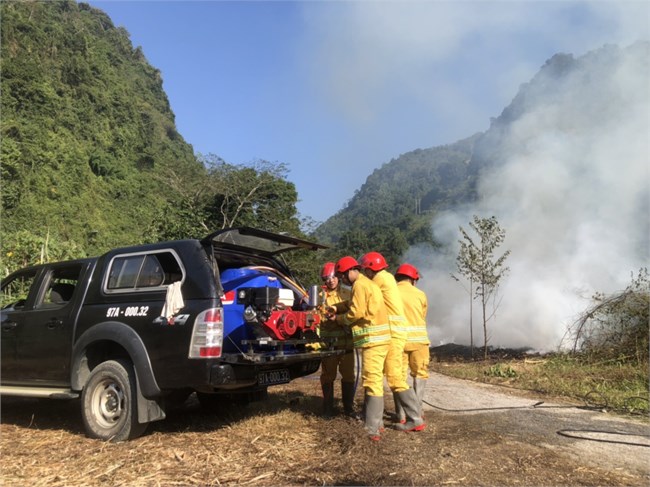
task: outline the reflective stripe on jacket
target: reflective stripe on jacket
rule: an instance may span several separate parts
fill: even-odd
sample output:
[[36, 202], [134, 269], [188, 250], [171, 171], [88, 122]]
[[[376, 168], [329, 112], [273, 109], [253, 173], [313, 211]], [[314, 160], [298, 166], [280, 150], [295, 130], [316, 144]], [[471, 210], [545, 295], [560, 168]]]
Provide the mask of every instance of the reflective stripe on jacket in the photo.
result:
[[430, 343], [427, 332], [426, 323], [426, 317], [428, 305], [427, 297], [425, 293], [413, 285], [407, 280], [396, 283], [402, 297], [405, 315], [408, 325], [407, 343], [420, 343], [429, 345]]
[[388, 313], [388, 317], [390, 328], [392, 338], [406, 341], [408, 332], [407, 327], [408, 327], [404, 313], [404, 309], [401, 295], [398, 289], [394, 276], [386, 270], [380, 270], [374, 277], [372, 281], [379, 286]]
[[381, 291], [373, 282], [364, 275], [360, 273], [358, 277], [353, 284], [349, 309], [345, 314], [339, 315], [338, 322], [351, 327], [354, 344], [354, 348], [365, 348], [381, 344], [389, 344], [391, 337], [388, 318]]

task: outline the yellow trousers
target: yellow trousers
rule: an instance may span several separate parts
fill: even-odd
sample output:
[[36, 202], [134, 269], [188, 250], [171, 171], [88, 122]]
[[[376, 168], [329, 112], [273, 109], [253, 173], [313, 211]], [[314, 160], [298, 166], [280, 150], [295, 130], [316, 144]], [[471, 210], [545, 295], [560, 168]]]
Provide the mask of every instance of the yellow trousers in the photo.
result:
[[384, 396], [383, 385], [383, 372], [385, 363], [389, 348], [389, 344], [383, 344], [362, 348], [362, 374], [363, 386], [368, 396]]
[[336, 380], [337, 372], [340, 372], [343, 382], [355, 382], [355, 355], [353, 350], [347, 350], [345, 354], [323, 358], [321, 364], [321, 374], [320, 379], [321, 383], [332, 383]]
[[396, 392], [401, 392], [409, 389], [408, 383], [406, 381], [406, 377], [403, 364], [404, 348], [406, 340], [391, 338], [388, 352], [385, 363], [384, 372], [391, 391]]
[[428, 344], [407, 344], [403, 353], [403, 364], [402, 377], [406, 377], [409, 370], [409, 368], [411, 377], [421, 379], [429, 379], [429, 373], [430, 353]]

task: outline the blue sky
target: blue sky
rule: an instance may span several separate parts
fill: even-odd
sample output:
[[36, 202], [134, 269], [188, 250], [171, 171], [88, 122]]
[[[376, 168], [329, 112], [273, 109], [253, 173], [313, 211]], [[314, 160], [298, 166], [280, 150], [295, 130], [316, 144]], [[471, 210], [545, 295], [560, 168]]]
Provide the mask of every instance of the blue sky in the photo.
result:
[[126, 28], [135, 47], [140, 45], [149, 63], [160, 70], [179, 131], [196, 153], [217, 155], [236, 165], [260, 159], [285, 163], [300, 195], [298, 208], [302, 216], [321, 222], [341, 209], [374, 169], [411, 150], [449, 144], [488, 128], [490, 117], [497, 117], [516, 95], [519, 86], [531, 79], [548, 58], [559, 52], [580, 56], [605, 44], [629, 45], [636, 40], [650, 38], [650, 2], [644, 1], [519, 1], [308, 1], [296, 2], [262, 1], [88, 1], [108, 14], [116, 25]]

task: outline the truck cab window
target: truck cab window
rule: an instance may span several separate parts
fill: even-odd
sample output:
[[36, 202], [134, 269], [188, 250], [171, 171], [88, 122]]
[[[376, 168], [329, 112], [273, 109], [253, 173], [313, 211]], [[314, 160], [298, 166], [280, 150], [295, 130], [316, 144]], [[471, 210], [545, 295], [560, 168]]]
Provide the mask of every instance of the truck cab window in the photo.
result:
[[115, 257], [111, 263], [106, 288], [107, 292], [126, 290], [152, 290], [152, 288], [162, 288], [174, 282], [183, 280], [183, 270], [176, 255], [171, 251], [135, 254]]
[[155, 255], [149, 255], [145, 257], [136, 286], [137, 288], [146, 287], [157, 287], [163, 285], [165, 277], [160, 263]]
[[143, 255], [136, 255], [138, 256], [120, 257], [116, 258], [113, 262], [109, 278], [108, 289], [126, 289], [134, 287], [140, 269], [145, 256]]
[[32, 270], [27, 272], [16, 275], [15, 278], [8, 282], [3, 282], [2, 287], [2, 292], [0, 296], [0, 308], [9, 310], [13, 309], [18, 310], [24, 308], [28, 297], [33, 286], [36, 276], [36, 270]]
[[77, 286], [82, 269], [81, 264], [67, 267], [57, 267], [51, 270], [46, 278], [47, 285], [42, 301], [36, 305], [40, 308], [52, 308], [65, 306], [72, 300], [73, 294]]

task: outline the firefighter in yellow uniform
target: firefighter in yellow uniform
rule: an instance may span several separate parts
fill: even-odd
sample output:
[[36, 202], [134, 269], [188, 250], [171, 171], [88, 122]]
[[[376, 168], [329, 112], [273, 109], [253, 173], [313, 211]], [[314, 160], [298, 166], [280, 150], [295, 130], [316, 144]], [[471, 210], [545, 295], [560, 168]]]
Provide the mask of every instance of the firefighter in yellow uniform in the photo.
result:
[[[354, 405], [355, 383], [355, 366], [353, 342], [350, 329], [339, 324], [335, 320], [331, 320], [324, 316], [320, 326], [320, 337], [329, 343], [333, 342], [333, 348], [337, 350], [345, 350], [344, 354], [322, 359], [320, 380], [323, 394], [323, 415], [330, 418], [334, 413], [334, 384], [339, 371], [341, 375], [341, 390], [344, 413], [351, 417], [355, 417]], [[323, 305], [327, 308], [350, 300], [350, 290], [339, 285], [339, 280], [335, 273], [335, 264], [331, 262], [326, 262], [321, 269], [321, 278], [324, 283], [323, 289], [324, 297]]]
[[336, 319], [338, 323], [351, 328], [354, 347], [362, 350], [362, 378], [365, 391], [365, 428], [371, 440], [379, 441], [383, 423], [384, 402], [383, 381], [383, 373], [385, 360], [388, 353], [391, 339], [387, 313], [380, 289], [370, 280], [361, 273], [358, 262], [353, 257], [345, 256], [337, 261], [335, 269], [344, 284], [352, 286], [350, 301], [329, 309], [331, 313], [336, 313]]
[[[410, 374], [413, 379], [413, 387], [417, 396], [421, 415], [423, 410], [422, 405], [427, 379], [429, 378], [430, 346], [426, 325], [426, 317], [428, 306], [428, 302], [426, 294], [415, 286], [420, 277], [417, 267], [404, 262], [397, 270], [395, 276], [404, 306], [404, 311], [408, 326], [407, 341], [404, 350], [404, 365], [402, 375], [406, 376], [410, 368]], [[397, 411], [398, 415], [403, 417], [403, 411]]]
[[426, 426], [421, 416], [417, 396], [407, 383], [403, 365], [404, 353], [408, 332], [401, 294], [398, 289], [394, 276], [386, 270], [388, 266], [383, 256], [377, 252], [370, 252], [362, 256], [360, 263], [366, 276], [379, 286], [387, 309], [391, 336], [391, 341], [384, 371], [389, 386], [393, 394], [397, 412], [403, 410], [406, 418], [403, 423], [398, 419], [397, 428], [406, 431], [422, 431]]

